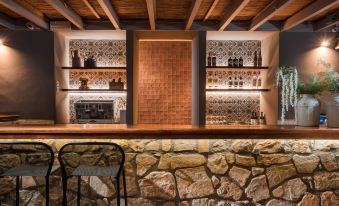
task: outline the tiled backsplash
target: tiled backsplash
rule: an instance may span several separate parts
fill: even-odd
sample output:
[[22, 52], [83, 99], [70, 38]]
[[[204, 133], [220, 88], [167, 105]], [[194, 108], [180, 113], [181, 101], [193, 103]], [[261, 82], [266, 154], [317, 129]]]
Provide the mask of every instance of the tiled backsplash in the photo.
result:
[[175, 41], [141, 41], [139, 45], [139, 76], [138, 93], [139, 99], [138, 105], [139, 109], [138, 116], [138, 123], [145, 124], [153, 123], [154, 124], [191, 124], [192, 85], [191, 68], [191, 42], [185, 41], [173, 42]]
[[217, 66], [227, 66], [229, 57], [234, 58], [235, 56], [238, 60], [241, 56], [243, 59], [243, 65], [246, 66], [253, 66], [254, 58], [254, 53], [256, 50], [258, 54], [261, 49], [261, 41], [255, 40], [238, 41], [230, 40], [208, 40], [207, 43], [206, 50], [207, 48], [206, 55], [208, 58], [209, 53], [214, 53], [216, 56], [216, 62]]
[[228, 92], [227, 94], [220, 92], [207, 92], [206, 97], [206, 105], [207, 103], [206, 111], [206, 124], [223, 124], [231, 122], [248, 122], [251, 116], [251, 112], [255, 112], [259, 113], [260, 107], [260, 93], [250, 93]]
[[[206, 124], [224, 124], [232, 122], [249, 122], [252, 112], [260, 112], [260, 92], [235, 92], [225, 91], [209, 92], [206, 93]], [[206, 72], [206, 89], [250, 89], [261, 88], [261, 85], [257, 82], [262, 82], [262, 74], [260, 70], [246, 69], [212, 69], [208, 68]], [[209, 40], [207, 43], [207, 49], [206, 54], [208, 58], [209, 53], [216, 55], [216, 62], [217, 66], [228, 66], [228, 61], [229, 57], [238, 59], [242, 57], [244, 62], [243, 66], [254, 66], [254, 52], [260, 53], [261, 49], [261, 41], [253, 40], [241, 41], [227, 40]]]
[[75, 94], [69, 95], [70, 109], [69, 115], [70, 113], [70, 120], [69, 118], [70, 123], [76, 123], [76, 111], [74, 105], [76, 102], [84, 100], [99, 101], [103, 101], [101, 100], [108, 101], [112, 101], [114, 106], [113, 110], [114, 114], [113, 113], [115, 123], [119, 123], [120, 121], [120, 110], [125, 110], [126, 108], [126, 94], [124, 93], [119, 94], [103, 93], [79, 93]]
[[72, 63], [72, 54], [74, 50], [78, 50], [81, 57], [84, 58], [88, 56], [94, 56], [94, 58], [97, 62], [97, 66], [126, 66], [126, 40], [104, 40], [76, 39], [72, 39], [69, 43], [69, 47], [70, 53], [69, 60], [70, 66]]

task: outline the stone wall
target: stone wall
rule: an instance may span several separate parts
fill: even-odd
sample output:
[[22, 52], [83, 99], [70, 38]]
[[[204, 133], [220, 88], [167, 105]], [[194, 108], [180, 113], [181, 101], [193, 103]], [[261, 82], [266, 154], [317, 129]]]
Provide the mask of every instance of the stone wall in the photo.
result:
[[[225, 140], [221, 139], [215, 140], [164, 140], [110, 140], [123, 146], [126, 153], [126, 160], [125, 167], [127, 178], [128, 201], [130, 206], [231, 206], [254, 205], [277, 206], [335, 206], [339, 205], [339, 140]], [[82, 205], [96, 205], [100, 206], [115, 205], [116, 191], [114, 184], [110, 178], [92, 177], [82, 177]], [[43, 205], [44, 199], [44, 178], [23, 177], [22, 182], [21, 198], [23, 205]], [[3, 205], [13, 205], [15, 195], [13, 178], [8, 177], [0, 178], [0, 199]], [[83, 152], [94, 152], [94, 147], [85, 147], [80, 151], [69, 151], [69, 158], [68, 165], [75, 167], [82, 161], [89, 160], [96, 164], [101, 161], [102, 156], [88, 156]], [[61, 192], [60, 169], [56, 169], [51, 178], [51, 205], [61, 205]], [[3, 170], [13, 164], [13, 158], [18, 162], [24, 161], [13, 157], [9, 158], [0, 153], [0, 168]], [[69, 205], [75, 205], [76, 180], [72, 178], [69, 182]], [[56, 152], [68, 140], [42, 140], [52, 146]]]

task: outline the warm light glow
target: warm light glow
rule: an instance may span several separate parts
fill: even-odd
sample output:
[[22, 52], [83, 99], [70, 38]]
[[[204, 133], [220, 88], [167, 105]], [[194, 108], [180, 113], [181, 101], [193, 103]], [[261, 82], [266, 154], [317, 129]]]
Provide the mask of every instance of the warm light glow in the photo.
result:
[[327, 41], [323, 41], [321, 44], [322, 47], [328, 47], [329, 46], [329, 42]]
[[3, 43], [1, 39], [0, 42], [0, 46], [3, 46]]

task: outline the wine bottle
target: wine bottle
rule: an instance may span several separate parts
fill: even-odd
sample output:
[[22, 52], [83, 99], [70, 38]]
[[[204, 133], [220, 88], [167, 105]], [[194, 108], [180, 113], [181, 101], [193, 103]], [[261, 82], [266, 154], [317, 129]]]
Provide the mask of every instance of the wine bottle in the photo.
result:
[[239, 59], [239, 67], [243, 67], [243, 58], [241, 56]]
[[212, 66], [216, 66], [216, 57], [215, 53], [213, 53], [212, 58]]
[[239, 62], [237, 58], [235, 57], [233, 60], [233, 67], [239, 67]]
[[206, 62], [208, 62], [208, 66], [212, 66], [212, 59], [211, 54], [209, 51], [208, 57], [208, 61]]
[[239, 77], [239, 88], [242, 88], [243, 86], [243, 81], [242, 77]]
[[262, 67], [262, 60], [261, 51], [259, 51], [258, 62], [258, 67]]
[[255, 67], [259, 66], [258, 65], [258, 58], [256, 50], [254, 53], [254, 57], [253, 62], [254, 60], [253, 65]]
[[233, 67], [233, 61], [231, 57], [229, 57], [228, 62], [228, 67]]
[[258, 77], [257, 82], [257, 88], [260, 88], [261, 87], [262, 81], [261, 77]]
[[252, 86], [254, 89], [257, 85], [257, 77], [255, 76], [253, 76], [252, 82]]
[[266, 123], [266, 121], [265, 116], [263, 112], [261, 112], [259, 119], [259, 124], [261, 125], [265, 125]]

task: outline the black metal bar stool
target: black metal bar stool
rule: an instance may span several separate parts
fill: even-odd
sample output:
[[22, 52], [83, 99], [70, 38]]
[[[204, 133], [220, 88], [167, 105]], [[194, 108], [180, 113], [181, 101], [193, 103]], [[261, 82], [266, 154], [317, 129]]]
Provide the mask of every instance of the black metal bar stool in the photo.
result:
[[[114, 143], [104, 142], [77, 142], [75, 143], [68, 143], [62, 146], [59, 152], [58, 156], [61, 168], [62, 175], [63, 191], [63, 206], [67, 206], [67, 184], [68, 178], [73, 177], [77, 177], [78, 184], [77, 187], [77, 205], [80, 206], [81, 184], [81, 176], [87, 176], [114, 177], [115, 181], [116, 188], [116, 192], [117, 206], [120, 206], [120, 177], [122, 174], [124, 198], [125, 206], [127, 206], [127, 202], [126, 179], [124, 170], [125, 154], [122, 148], [118, 145]], [[100, 154], [102, 157], [101, 161], [93, 163], [86, 162], [81, 160], [81, 155], [89, 155], [92, 154]], [[79, 162], [76, 166], [67, 164], [67, 153], [77, 153], [80, 157]]]
[[[38, 163], [30, 163], [26, 160], [24, 161], [20, 160], [20, 164], [13, 167], [0, 174], [1, 177], [7, 176], [16, 177], [16, 206], [19, 206], [20, 198], [19, 192], [20, 186], [20, 177], [24, 176], [45, 177], [46, 184], [45, 189], [46, 206], [50, 205], [49, 204], [49, 178], [53, 164], [54, 160], [54, 153], [50, 146], [44, 143], [40, 142], [0, 142], [0, 148], [3, 147], [0, 153], [15, 154], [19, 155], [26, 154], [26, 155], [33, 154], [39, 154], [43, 155], [47, 154], [50, 156], [46, 159], [39, 161], [38, 159]], [[29, 147], [33, 147], [33, 152], [31, 148], [26, 148]]]

